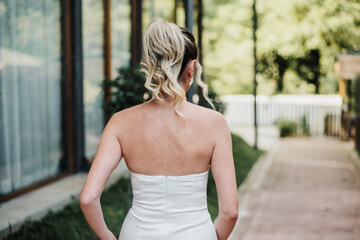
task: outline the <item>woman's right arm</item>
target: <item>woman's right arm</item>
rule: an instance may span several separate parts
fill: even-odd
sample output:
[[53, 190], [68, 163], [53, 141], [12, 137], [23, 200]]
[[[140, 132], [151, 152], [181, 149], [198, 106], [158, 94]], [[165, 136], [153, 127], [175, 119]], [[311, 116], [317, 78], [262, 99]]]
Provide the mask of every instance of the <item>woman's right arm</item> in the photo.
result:
[[238, 214], [238, 197], [235, 173], [234, 160], [233, 162], [232, 144], [231, 135], [224, 117], [222, 116], [217, 116], [216, 123], [215, 143], [211, 160], [211, 169], [215, 182], [217, 191], [219, 208], [219, 214], [215, 226], [218, 238], [218, 240], [226, 240], [231, 233], [237, 220]]

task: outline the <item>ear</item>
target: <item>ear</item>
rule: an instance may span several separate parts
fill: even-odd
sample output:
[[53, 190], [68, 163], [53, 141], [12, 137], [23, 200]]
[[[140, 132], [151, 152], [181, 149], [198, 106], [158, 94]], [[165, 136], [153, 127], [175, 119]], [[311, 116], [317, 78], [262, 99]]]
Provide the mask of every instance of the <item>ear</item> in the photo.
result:
[[190, 78], [194, 77], [195, 71], [196, 60], [191, 60], [193, 61], [190, 61], [187, 67], [186, 72], [186, 79], [192, 79]]

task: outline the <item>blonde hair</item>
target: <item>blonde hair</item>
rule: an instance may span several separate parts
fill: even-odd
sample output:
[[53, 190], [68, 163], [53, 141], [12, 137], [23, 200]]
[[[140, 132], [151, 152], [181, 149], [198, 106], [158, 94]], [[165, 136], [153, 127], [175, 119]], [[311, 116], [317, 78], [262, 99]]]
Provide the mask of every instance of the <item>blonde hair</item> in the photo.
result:
[[145, 86], [152, 94], [151, 100], [155, 99], [165, 104], [165, 97], [169, 96], [173, 98], [171, 104], [175, 106], [175, 112], [179, 115], [184, 116], [178, 109], [182, 101], [186, 98], [186, 94], [184, 90], [178, 82], [179, 78], [184, 71], [190, 60], [196, 60], [196, 66], [195, 83], [203, 89], [203, 93], [205, 98], [214, 109], [214, 107], [207, 96], [207, 85], [201, 79], [202, 68], [198, 60], [199, 52], [198, 48], [195, 43], [195, 40], [191, 32], [172, 23], [167, 22], [163, 20], [155, 20], [150, 23], [145, 32], [143, 40], [143, 54], [141, 64], [141, 71], [144, 72], [146, 77]]

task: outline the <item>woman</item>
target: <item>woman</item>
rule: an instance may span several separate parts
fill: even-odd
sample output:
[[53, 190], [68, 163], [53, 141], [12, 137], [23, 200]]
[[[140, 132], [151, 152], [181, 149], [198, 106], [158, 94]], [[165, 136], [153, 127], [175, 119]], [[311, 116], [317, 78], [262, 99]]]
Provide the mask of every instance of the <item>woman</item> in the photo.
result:
[[[133, 190], [133, 204], [127, 215], [122, 227], [119, 240], [153, 240], [157, 239], [202, 240], [225, 240], [231, 232], [237, 219], [237, 191], [230, 134], [224, 117], [215, 111], [186, 102], [185, 94], [189, 89], [195, 73], [195, 82], [206, 90], [206, 86], [200, 79], [201, 67], [198, 61], [199, 52], [193, 36], [188, 30], [161, 20], [156, 20], [149, 25], [144, 35], [142, 69], [146, 76], [145, 86], [152, 92], [152, 99], [145, 103], [119, 112], [113, 115], [104, 129], [95, 158], [80, 196], [80, 204], [85, 217], [92, 229], [100, 239], [116, 239], [104, 222], [100, 202], [100, 196], [110, 175], [123, 156], [130, 171]], [[206, 197], [206, 189], [209, 165], [217, 187], [219, 207], [219, 213], [215, 227], [211, 221], [207, 208]]]

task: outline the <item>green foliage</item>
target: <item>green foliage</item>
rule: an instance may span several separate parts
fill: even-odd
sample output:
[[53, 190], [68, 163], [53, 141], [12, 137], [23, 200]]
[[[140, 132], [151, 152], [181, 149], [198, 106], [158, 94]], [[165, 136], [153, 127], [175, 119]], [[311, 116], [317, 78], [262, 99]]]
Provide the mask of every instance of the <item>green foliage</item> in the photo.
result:
[[353, 85], [354, 98], [354, 102], [355, 120], [355, 133], [356, 131], [355, 140], [355, 146], [359, 154], [360, 154], [360, 75], [358, 75], [355, 79]]
[[297, 122], [291, 120], [281, 119], [277, 122], [277, 125], [279, 129], [280, 133], [280, 137], [292, 136], [296, 134], [297, 132], [298, 125]]
[[[57, 212], [50, 211], [44, 218], [39, 221], [27, 221], [21, 226], [20, 230], [5, 237], [5, 240], [23, 240], [56, 239], [56, 240], [81, 239], [87, 240], [92, 239], [98, 239], [89, 226], [84, 218], [80, 208], [78, 202], [74, 201], [62, 210]], [[114, 233], [115, 237], [119, 234], [120, 228], [130, 206], [129, 202], [130, 196], [130, 184], [129, 179], [121, 178], [113, 185], [102, 194], [101, 200], [104, 217], [109, 228]]]
[[284, 80], [283, 82], [284, 75], [289, 65], [288, 61], [280, 55], [278, 53], [276, 50], [271, 51], [271, 52], [263, 54], [259, 59], [258, 66], [258, 70], [262, 75], [264, 77], [267, 79], [272, 79], [276, 81], [276, 92], [282, 92], [284, 88]]
[[357, 117], [355, 120], [355, 147], [360, 157], [360, 117]]
[[113, 80], [106, 79], [102, 84], [104, 91], [110, 88], [110, 98], [106, 99], [104, 105], [104, 109], [107, 116], [110, 116], [116, 112], [133, 106], [139, 104], [143, 103], [145, 101], [144, 96], [150, 97], [150, 92], [146, 89], [144, 85], [145, 81], [144, 75], [136, 68], [128, 68], [124, 67], [124, 68], [119, 69], [117, 77]]
[[[82, 240], [97, 239], [82, 214], [81, 210], [77, 201], [74, 201], [62, 210], [57, 212], [49, 212], [44, 218], [39, 221], [27, 221], [21, 226], [20, 230], [5, 237], [4, 240], [20, 240], [65, 239], [63, 240], [72, 239]], [[101, 198], [102, 208], [104, 214], [104, 218], [109, 228], [117, 237], [120, 231], [120, 228], [131, 205], [130, 188], [130, 179], [126, 178], [121, 178], [103, 193]], [[233, 134], [232, 135], [233, 153], [236, 172], [237, 186], [241, 184], [257, 159], [264, 152], [255, 150], [239, 137]], [[213, 220], [218, 214], [218, 204], [215, 184], [212, 176], [210, 173], [208, 188], [208, 208]]]
[[[107, 89], [110, 89], [110, 98], [106, 99], [104, 103], [104, 108], [106, 116], [110, 116], [116, 112], [133, 106], [142, 103], [146, 100], [150, 99], [151, 93], [144, 87], [145, 79], [144, 74], [139, 71], [138, 68], [129, 68], [125, 67], [118, 70], [118, 76], [113, 80], [106, 79], [102, 84], [103, 91], [107, 91]], [[210, 88], [209, 89], [208, 94], [209, 98], [214, 105], [217, 111], [224, 113], [226, 109], [225, 103], [221, 101], [218, 95]], [[199, 105], [204, 107], [211, 108], [210, 104], [208, 103], [202, 95], [202, 91], [199, 87]]]
[[310, 84], [313, 84], [315, 87], [315, 93], [319, 95], [320, 81], [319, 83], [320, 73], [320, 53], [319, 49], [312, 49], [308, 52], [306, 52], [304, 57], [300, 57], [296, 58], [296, 72], [300, 78], [301, 78]]
[[353, 84], [353, 88], [354, 104], [354, 110], [357, 118], [360, 118], [360, 75], [358, 75], [355, 79]]
[[324, 134], [327, 136], [331, 136], [333, 131], [332, 127], [330, 126], [332, 126], [333, 116], [332, 114], [326, 114], [324, 118]]
[[224, 1], [214, 0], [205, 0], [203, 4], [204, 8], [204, 14], [203, 23], [204, 27], [203, 38], [203, 49], [204, 55], [203, 59], [205, 78], [211, 87], [219, 94], [252, 93], [252, 69], [253, 63], [251, 58], [252, 52], [251, 5], [252, 1], [248, 0], [243, 1], [231, 0]]
[[[214, 106], [216, 110], [217, 111], [223, 114], [225, 113], [226, 109], [226, 104], [220, 100], [220, 99], [216, 92], [209, 88], [208, 91], [208, 96]], [[200, 88], [200, 95], [198, 105], [212, 109], [211, 105], [206, 100], [203, 96], [202, 91]]]
[[309, 125], [308, 118], [305, 114], [301, 119], [301, 125], [300, 125], [303, 135], [308, 136], [310, 135], [310, 130]]
[[[240, 186], [245, 179], [250, 170], [261, 154], [263, 154], [264, 151], [256, 150], [250, 146], [240, 137], [234, 134], [232, 134], [233, 153], [236, 175], [237, 186]], [[209, 177], [208, 188], [208, 209], [213, 221], [218, 214], [218, 202], [215, 184], [212, 176], [210, 173]]]
[[[290, 1], [284, 0], [267, 1], [262, 0], [257, 1], [258, 19], [257, 41], [259, 66], [260, 73], [258, 77], [259, 81], [258, 89], [260, 94], [287, 93], [336, 93], [338, 81], [334, 71], [334, 58], [337, 54], [360, 48], [360, 1], [348, 0], [326, 0], [322, 1], [312, 0], [307, 1], [301, 0]], [[205, 0], [204, 5], [205, 10], [204, 19], [204, 61], [206, 78], [217, 93], [224, 94], [236, 93], [245, 94], [252, 94], [253, 80], [252, 4], [253, 0], [234, 0], [221, 3], [215, 0]]]
[[[335, 1], [331, 0], [319, 1], [314, 0], [308, 1], [296, 0], [292, 1], [276, 0], [271, 2], [263, 2], [259, 4], [260, 22], [259, 37], [259, 56], [268, 51], [276, 50], [283, 58], [294, 61], [295, 66], [290, 66], [303, 81], [314, 85], [314, 93], [318, 93], [323, 92], [322, 89], [336, 89], [322, 86], [319, 83], [334, 84], [338, 84], [333, 81], [320, 81], [321, 78], [328, 78], [332, 79], [334, 72], [333, 68], [334, 56], [340, 53], [355, 49], [360, 47], [358, 40], [360, 36], [359, 29], [360, 13], [359, 15], [360, 3], [351, 0], [341, 1]], [[280, 4], [281, 8], [273, 7]]]
[[318, 49], [312, 49], [308, 52], [306, 52], [304, 57], [290, 56], [283, 56], [279, 54], [276, 50], [272, 50], [271, 52], [263, 54], [260, 58], [259, 65], [259, 71], [265, 79], [270, 80], [275, 80], [277, 85], [277, 93], [283, 92], [284, 88], [284, 78], [286, 71], [290, 70], [297, 75], [297, 77], [309, 84], [313, 84], [315, 88], [315, 93], [319, 93], [320, 89], [320, 54]]

